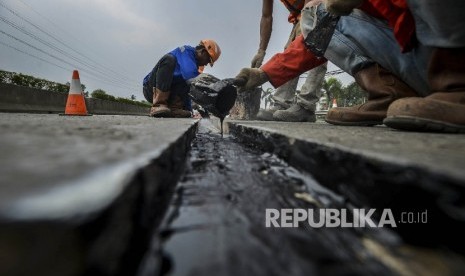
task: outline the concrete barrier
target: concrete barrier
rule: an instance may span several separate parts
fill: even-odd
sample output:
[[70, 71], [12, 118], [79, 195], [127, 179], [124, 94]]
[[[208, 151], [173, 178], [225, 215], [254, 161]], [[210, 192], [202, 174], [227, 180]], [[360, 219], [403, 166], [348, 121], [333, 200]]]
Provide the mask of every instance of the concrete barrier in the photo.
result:
[[[68, 94], [37, 89], [9, 84], [0, 83], [0, 112], [42, 113], [64, 113], [66, 102]], [[89, 113], [94, 114], [119, 115], [147, 115], [149, 112], [149, 108], [124, 103], [92, 98], [86, 98], [86, 103]]]

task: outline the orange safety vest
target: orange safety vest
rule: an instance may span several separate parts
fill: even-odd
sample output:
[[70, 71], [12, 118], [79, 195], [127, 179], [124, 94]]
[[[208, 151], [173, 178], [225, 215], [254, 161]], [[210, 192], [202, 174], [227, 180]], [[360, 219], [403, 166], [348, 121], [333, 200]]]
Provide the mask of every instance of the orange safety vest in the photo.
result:
[[305, 0], [281, 0], [281, 1], [286, 7], [289, 10], [290, 14], [288, 18], [288, 20], [289, 22], [294, 24], [297, 23], [300, 18], [301, 14], [301, 10], [303, 9], [305, 2]]

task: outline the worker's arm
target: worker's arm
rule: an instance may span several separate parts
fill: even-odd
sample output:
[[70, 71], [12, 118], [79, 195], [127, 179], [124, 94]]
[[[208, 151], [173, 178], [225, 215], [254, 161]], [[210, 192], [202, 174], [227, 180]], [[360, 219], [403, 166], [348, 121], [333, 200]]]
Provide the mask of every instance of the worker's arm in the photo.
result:
[[252, 60], [251, 65], [252, 68], [256, 68], [260, 67], [262, 63], [265, 56], [266, 52], [270, 39], [272, 31], [273, 15], [273, 0], [263, 0], [262, 5], [262, 15], [260, 23], [260, 41], [259, 48], [256, 54]]
[[307, 71], [316, 67], [326, 62], [328, 60], [324, 58], [319, 58], [306, 48], [303, 36], [300, 35], [285, 49], [283, 53], [279, 53], [273, 56], [270, 61], [269, 61], [260, 68], [243, 68], [236, 77], [235, 84], [245, 90], [250, 91], [268, 81], [276, 88]]

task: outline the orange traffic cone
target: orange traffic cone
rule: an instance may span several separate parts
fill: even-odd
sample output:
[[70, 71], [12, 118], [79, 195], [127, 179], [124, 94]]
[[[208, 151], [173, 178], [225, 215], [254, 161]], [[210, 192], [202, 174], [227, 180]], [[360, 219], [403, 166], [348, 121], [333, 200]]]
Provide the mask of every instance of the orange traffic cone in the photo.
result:
[[82, 90], [78, 71], [74, 69], [70, 87], [70, 88], [65, 109], [65, 115], [78, 116], [87, 116], [89, 115], [87, 111], [84, 95]]
[[337, 107], [337, 102], [335, 98], [333, 99], [332, 108]]

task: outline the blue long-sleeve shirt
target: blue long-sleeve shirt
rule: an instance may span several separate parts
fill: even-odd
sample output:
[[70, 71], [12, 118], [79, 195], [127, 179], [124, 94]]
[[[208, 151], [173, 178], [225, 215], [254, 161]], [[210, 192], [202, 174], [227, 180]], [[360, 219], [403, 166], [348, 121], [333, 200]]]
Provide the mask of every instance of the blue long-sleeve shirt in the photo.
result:
[[[175, 49], [168, 53], [176, 58], [176, 64], [175, 69], [173, 73], [173, 78], [172, 82], [175, 83], [182, 81], [186, 81], [199, 75], [199, 71], [195, 55], [196, 51], [194, 47], [188, 45], [184, 45]], [[192, 104], [190, 98], [186, 97], [185, 107], [189, 110], [192, 110]], [[143, 85], [147, 85], [149, 81], [150, 75], [154, 72], [150, 72], [143, 80]]]
[[[195, 51], [196, 51], [194, 47], [188, 45], [184, 45], [173, 50], [168, 53], [172, 55], [176, 58], [177, 63], [173, 75], [173, 81], [177, 81], [182, 80], [186, 81], [199, 75], [199, 71], [196, 60], [195, 55]], [[149, 81], [150, 76], [151, 72], [143, 79], [143, 85], [147, 85]]]

